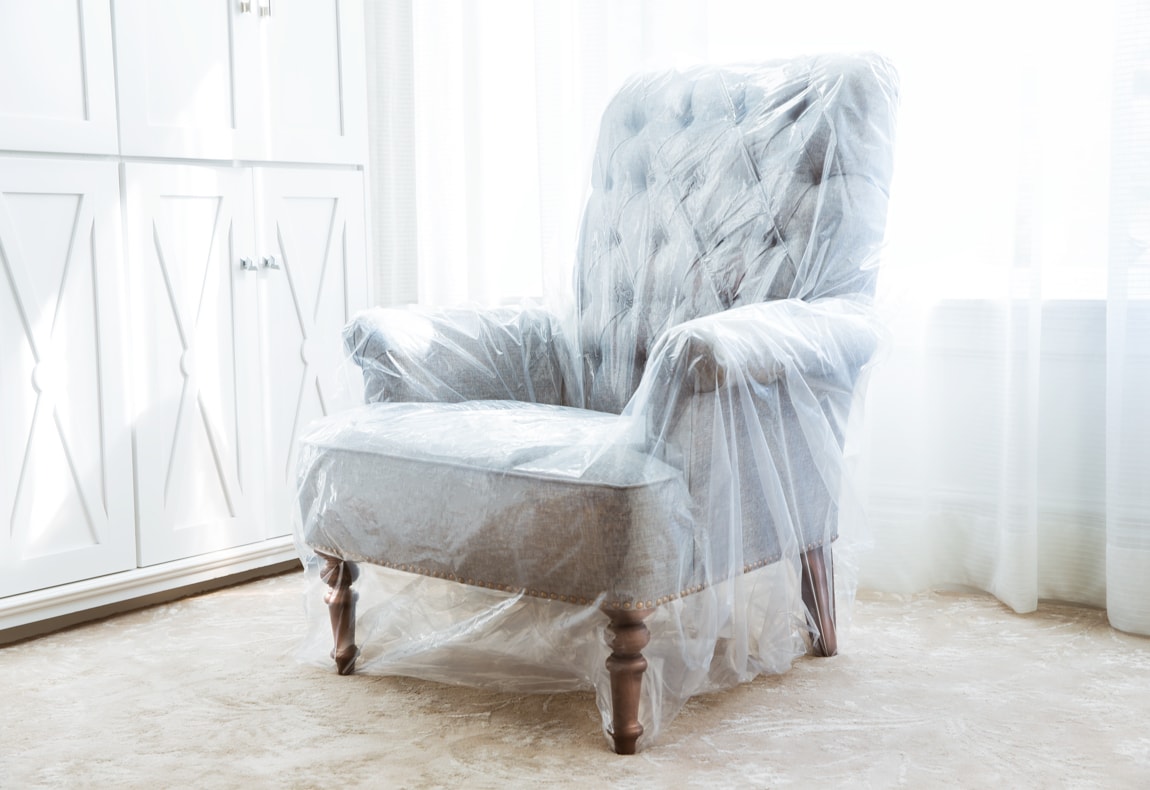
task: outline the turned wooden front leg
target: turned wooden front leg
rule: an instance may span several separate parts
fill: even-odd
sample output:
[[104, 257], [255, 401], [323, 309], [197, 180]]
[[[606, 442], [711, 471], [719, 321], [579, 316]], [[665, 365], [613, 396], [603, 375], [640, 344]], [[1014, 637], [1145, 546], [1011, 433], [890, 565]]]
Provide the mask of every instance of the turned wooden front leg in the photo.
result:
[[636, 750], [636, 741], [643, 732], [638, 716], [642, 677], [647, 667], [647, 662], [640, 652], [649, 642], [650, 634], [643, 620], [651, 611], [614, 610], [606, 612], [611, 621], [608, 627], [609, 635], [608, 644], [612, 651], [605, 664], [610, 674], [612, 705], [612, 732], [616, 754], [634, 754]]
[[[829, 658], [837, 653], [837, 642], [833, 579], [833, 562], [824, 562], [824, 548], [818, 547], [805, 552], [802, 556], [802, 596], [804, 604], [815, 621], [819, 634], [812, 644], [813, 653]], [[829, 546], [826, 550], [827, 558], [831, 556]]]
[[318, 554], [326, 561], [321, 573], [321, 578], [330, 587], [323, 600], [328, 605], [334, 642], [334, 647], [331, 655], [336, 664], [339, 674], [346, 675], [353, 672], [358, 650], [355, 644], [355, 606], [358, 595], [351, 587], [358, 576], [358, 567], [354, 564], [328, 555]]

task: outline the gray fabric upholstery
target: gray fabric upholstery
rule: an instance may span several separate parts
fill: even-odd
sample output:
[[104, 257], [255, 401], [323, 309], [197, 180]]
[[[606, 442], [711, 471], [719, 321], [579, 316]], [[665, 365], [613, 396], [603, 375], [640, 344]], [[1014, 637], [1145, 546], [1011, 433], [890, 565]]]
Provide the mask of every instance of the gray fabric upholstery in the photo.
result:
[[560, 355], [555, 343], [556, 319], [542, 309], [499, 308], [486, 310], [416, 308], [405, 310], [375, 308], [357, 315], [344, 330], [344, 342], [355, 363], [363, 370], [366, 402], [451, 402], [500, 399], [553, 404], [564, 402], [564, 380]]
[[[682, 471], [692, 494], [693, 515], [696, 521], [721, 522], [737, 529], [705, 530], [708, 551], [714, 556], [731, 556], [732, 535], [741, 535], [741, 567], [735, 570], [749, 571], [782, 559], [785, 548], [779, 536], [795, 536], [802, 551], [814, 548], [838, 538], [837, 509], [838, 479], [834, 468], [817, 463], [819, 452], [812, 449], [809, 436], [804, 432], [786, 381], [776, 383], [778, 390], [765, 399], [740, 388], [727, 388], [681, 401], [672, 422], [666, 426], [660, 457]], [[822, 392], [817, 397], [819, 410], [828, 420], [815, 426], [815, 431], [845, 424], [851, 394]], [[785, 431], [762, 431], [759, 413], [770, 409], [777, 423], [788, 427]], [[712, 492], [727, 487], [733, 496], [717, 504]], [[841, 445], [842, 434], [828, 433], [821, 438], [825, 442]], [[726, 487], [715, 480], [732, 476], [737, 484]], [[717, 416], [727, 430], [714, 431]]]
[[[492, 401], [455, 404], [371, 404], [341, 415], [304, 443], [300, 460], [300, 499], [307, 543], [321, 552], [476, 585], [587, 604], [602, 596], [607, 604], [655, 601], [681, 594], [681, 583], [694, 572], [692, 521], [681, 475], [642, 450], [611, 442], [622, 428], [617, 417], [563, 407]], [[338, 479], [339, 497], [332, 498], [329, 485]]]
[[[661, 437], [659, 455], [685, 474], [697, 521], [737, 524], [734, 530], [710, 530], [713, 552], [728, 553], [731, 533], [741, 535], [744, 571], [779, 560], [784, 552], [779, 535], [795, 535], [801, 548], [810, 549], [838, 537], [836, 501], [841, 481], [834, 466], [815, 460], [839, 455], [857, 378], [880, 337], [872, 315], [851, 301], [832, 296], [812, 303], [788, 299], [746, 306], [682, 323], [663, 334], [648, 364], [641, 412], [645, 415], [647, 436]], [[738, 481], [731, 496], [739, 502], [720, 514], [715, 512], [715, 466]]]
[[890, 86], [876, 82], [876, 58], [831, 58], [791, 61], [752, 68], [652, 75], [630, 82], [604, 112], [593, 172], [593, 191], [586, 210], [580, 244], [577, 296], [586, 406], [598, 410], [620, 412], [640, 383], [650, 348], [667, 329], [697, 317], [767, 300], [873, 293], [875, 272], [871, 264], [884, 233], [888, 185], [892, 169]]
[[790, 371], [820, 389], [852, 391], [859, 372], [876, 350], [881, 332], [872, 314], [851, 300], [833, 297], [810, 302], [792, 299], [748, 305], [681, 323], [664, 332], [653, 350], [650, 367], [657, 371], [649, 374], [663, 378], [662, 386], [686, 389], [696, 394], [713, 391], [741, 375], [768, 387]]

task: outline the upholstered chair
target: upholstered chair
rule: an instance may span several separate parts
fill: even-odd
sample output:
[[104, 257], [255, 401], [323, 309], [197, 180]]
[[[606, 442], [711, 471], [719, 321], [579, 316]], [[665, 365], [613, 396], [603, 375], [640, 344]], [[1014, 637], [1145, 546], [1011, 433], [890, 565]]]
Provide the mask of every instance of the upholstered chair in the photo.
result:
[[[349, 356], [362, 370], [365, 405], [318, 422], [299, 447], [300, 541], [306, 563], [324, 579], [338, 672], [355, 671], [357, 577], [367, 570], [398, 580], [394, 600], [373, 602], [372, 630], [389, 636], [377, 671], [538, 691], [595, 686], [607, 733], [619, 754], [647, 745], [688, 696], [783, 669], [805, 649], [827, 657], [837, 652], [832, 554], [849, 477], [843, 450], [848, 417], [880, 333], [871, 307], [885, 223], [897, 87], [893, 68], [876, 56], [831, 56], [641, 76], [625, 84], [604, 112], [576, 257], [571, 309], [556, 313], [543, 308], [367, 310], [344, 331]], [[449, 601], [433, 615], [423, 606], [434, 595]]]

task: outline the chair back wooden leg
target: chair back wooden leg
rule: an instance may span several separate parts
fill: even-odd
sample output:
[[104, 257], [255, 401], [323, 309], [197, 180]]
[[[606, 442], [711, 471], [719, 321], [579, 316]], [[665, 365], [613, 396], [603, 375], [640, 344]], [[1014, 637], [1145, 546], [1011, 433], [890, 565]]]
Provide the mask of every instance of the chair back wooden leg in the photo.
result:
[[612, 705], [612, 733], [616, 754], [635, 754], [637, 741], [644, 731], [638, 717], [642, 677], [648, 664], [641, 652], [650, 640], [649, 630], [642, 620], [652, 612], [631, 610], [612, 610], [604, 612], [610, 617], [608, 646], [613, 650], [605, 663], [610, 674]]
[[339, 674], [346, 675], [353, 673], [358, 650], [355, 644], [355, 610], [358, 594], [351, 588], [358, 575], [358, 569], [355, 564], [331, 556], [319, 554], [326, 562], [321, 572], [321, 579], [330, 587], [323, 600], [328, 605], [334, 642], [334, 647], [331, 655], [336, 664]]
[[830, 547], [825, 548], [826, 560], [824, 560], [824, 547], [817, 547], [802, 554], [802, 596], [805, 607], [814, 619], [819, 634], [813, 640], [812, 648], [815, 654], [827, 657], [834, 656], [837, 652], [836, 620], [834, 606], [833, 567]]

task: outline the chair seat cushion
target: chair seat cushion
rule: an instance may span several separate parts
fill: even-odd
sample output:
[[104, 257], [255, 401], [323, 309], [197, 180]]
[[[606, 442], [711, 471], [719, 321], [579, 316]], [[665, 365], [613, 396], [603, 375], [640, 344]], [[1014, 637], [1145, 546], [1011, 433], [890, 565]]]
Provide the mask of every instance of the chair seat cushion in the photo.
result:
[[319, 421], [300, 444], [299, 491], [305, 542], [321, 553], [496, 589], [585, 604], [598, 601], [603, 606], [649, 607], [698, 585], [689, 497], [682, 473], [654, 458], [629, 436], [642, 436], [626, 417], [573, 408], [506, 401], [472, 401], [460, 403], [376, 403]]

